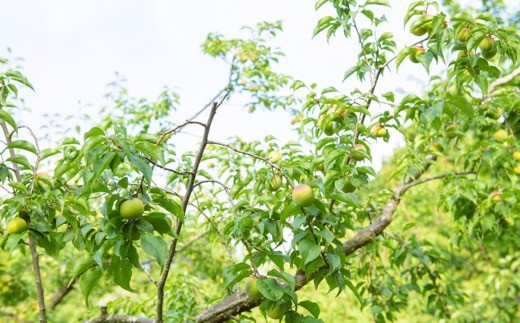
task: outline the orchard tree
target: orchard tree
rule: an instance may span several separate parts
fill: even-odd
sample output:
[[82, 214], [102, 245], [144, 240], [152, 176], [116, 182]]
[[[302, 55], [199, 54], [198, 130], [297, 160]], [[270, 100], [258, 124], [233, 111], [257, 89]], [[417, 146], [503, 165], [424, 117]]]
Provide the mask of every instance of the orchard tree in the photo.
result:
[[[409, 313], [437, 319], [513, 321], [519, 315], [520, 281], [519, 203], [520, 197], [520, 66], [520, 37], [514, 20], [501, 2], [491, 2], [480, 8], [464, 8], [452, 2], [417, 1], [408, 6], [403, 24], [414, 40], [411, 44], [398, 43], [389, 29], [387, 0], [352, 1], [319, 0], [315, 10], [327, 7], [331, 14], [320, 19], [314, 31], [315, 38], [350, 37], [357, 43], [358, 61], [345, 71], [344, 82], [357, 78], [361, 87], [348, 90], [303, 82], [277, 72], [276, 64], [284, 54], [269, 43], [282, 29], [280, 22], [259, 24], [254, 28], [246, 28], [244, 38], [229, 39], [218, 33], [210, 34], [202, 46], [203, 52], [229, 64], [228, 84], [191, 118], [179, 121], [176, 115], [181, 106], [179, 94], [165, 89], [155, 101], [131, 98], [120, 83], [114, 83], [108, 96], [111, 102], [87, 130], [83, 123], [46, 148], [42, 144], [41, 135], [17, 119], [18, 91], [23, 87], [34, 89], [28, 79], [5, 58], [0, 76], [0, 120], [3, 133], [0, 166], [0, 182], [2, 190], [1, 225], [0, 299], [4, 308], [0, 314], [20, 320], [34, 320], [37, 307], [40, 322], [65, 320], [58, 308], [69, 304], [77, 318], [91, 317], [92, 322], [124, 321], [155, 322], [253, 320], [261, 316], [293, 322], [320, 322], [339, 293], [351, 295], [358, 303], [350, 308], [378, 321], [395, 320]], [[247, 109], [288, 110], [295, 116], [291, 123], [301, 140], [287, 143], [268, 135], [261, 141], [214, 141], [211, 131], [214, 120], [230, 99], [242, 93], [250, 98]], [[413, 65], [428, 72], [429, 84], [422, 95], [378, 91], [380, 80], [402, 70], [402, 65]], [[371, 166], [374, 145], [400, 135], [405, 143], [378, 174]], [[178, 147], [177, 134], [187, 129], [200, 132], [200, 142], [186, 151]], [[110, 299], [100, 316], [79, 307], [92, 308], [92, 297]], [[329, 290], [329, 304], [320, 306], [314, 299]], [[82, 301], [74, 303], [74, 291], [80, 288]], [[136, 295], [128, 297], [120, 288]]]

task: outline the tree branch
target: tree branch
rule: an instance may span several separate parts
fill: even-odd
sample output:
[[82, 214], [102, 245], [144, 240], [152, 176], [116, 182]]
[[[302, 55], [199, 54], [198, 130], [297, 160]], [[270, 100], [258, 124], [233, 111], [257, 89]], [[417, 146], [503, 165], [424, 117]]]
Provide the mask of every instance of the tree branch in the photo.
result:
[[73, 281], [57, 290], [53, 295], [49, 304], [49, 308], [50, 310], [54, 310], [63, 300], [74, 288], [74, 286], [77, 281], [79, 277], [78, 275]]
[[[31, 253], [32, 260], [32, 264], [34, 275], [37, 292], [39, 312], [39, 321], [43, 323], [47, 322], [46, 317], [46, 312], [44, 295], [44, 291], [41, 280], [39, 261], [39, 256], [36, 249], [36, 245], [33, 236], [29, 233], [29, 246]], [[0, 124], [6, 140], [7, 145], [10, 145], [12, 141], [5, 121], [1, 119]], [[22, 181], [21, 175], [17, 164], [13, 163], [14, 172], [16, 177], [17, 181], [21, 183]], [[13, 159], [16, 155], [16, 154], [13, 148], [9, 148], [9, 154]], [[38, 154], [37, 161], [35, 169], [36, 169], [39, 161], [39, 152]], [[34, 177], [31, 191], [34, 186]], [[34, 136], [31, 130], [31, 134]]]
[[[209, 132], [215, 115], [219, 106], [221, 106], [224, 101], [229, 94], [228, 91], [221, 100], [220, 102], [214, 102], [207, 121], [200, 147], [194, 162], [186, 192], [182, 202], [182, 207], [183, 213], [185, 213], [192, 193], [194, 188], [196, 176], [206, 147], [208, 143]], [[165, 263], [164, 270], [158, 283], [158, 291], [157, 310], [156, 319], [158, 323], [163, 323], [163, 311], [164, 289], [168, 276], [173, 258], [176, 253], [178, 238], [182, 229], [183, 224], [183, 220], [179, 219], [178, 218], [176, 228], [176, 236], [170, 245], [169, 251]]]
[[214, 141], [208, 141], [208, 144], [217, 145], [225, 147], [230, 149], [238, 153], [242, 154], [247, 155], [256, 159], [262, 160], [264, 162], [268, 164], [273, 168], [280, 172], [284, 177], [286, 179], [290, 186], [294, 186], [291, 179], [290, 178], [281, 168], [272, 162], [268, 159], [254, 154], [246, 151], [241, 150], [232, 146], [228, 144], [223, 143]]
[[520, 67], [513, 71], [509, 74], [496, 80], [490, 84], [488, 89], [488, 93], [491, 93], [495, 91], [498, 87], [506, 84], [512, 81], [516, 76], [520, 75]]
[[120, 323], [154, 323], [154, 320], [146, 317], [130, 315], [117, 315], [109, 316], [107, 310], [107, 306], [102, 306], [100, 316], [87, 322], [92, 323], [99, 323], [103, 322]]
[[[383, 208], [382, 213], [372, 224], [357, 233], [355, 236], [343, 243], [342, 248], [345, 256], [349, 256], [357, 250], [374, 241], [377, 236], [381, 234], [384, 230], [392, 221], [392, 217], [398, 206], [404, 193], [410, 188], [409, 184], [417, 180], [423, 174], [427, 171], [435, 157], [429, 156], [428, 161], [423, 169], [416, 172], [396, 188], [393, 195]], [[237, 292], [227, 297], [221, 302], [202, 312], [193, 319], [197, 322], [221, 322], [229, 319], [236, 315], [250, 310], [258, 306], [262, 300], [253, 300], [247, 296], [246, 292]], [[294, 276], [295, 282], [295, 291], [300, 289], [313, 279], [313, 275], [307, 276], [302, 270], [298, 270]], [[316, 272], [321, 269], [320, 267]]]

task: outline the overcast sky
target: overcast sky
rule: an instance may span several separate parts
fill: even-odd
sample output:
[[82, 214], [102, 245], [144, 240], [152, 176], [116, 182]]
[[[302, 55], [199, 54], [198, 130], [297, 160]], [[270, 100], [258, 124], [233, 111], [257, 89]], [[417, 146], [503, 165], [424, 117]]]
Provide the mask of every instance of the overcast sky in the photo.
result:
[[[15, 57], [22, 57], [24, 71], [37, 90], [26, 95], [26, 103], [32, 110], [32, 114], [24, 116], [24, 123], [36, 127], [42, 124], [41, 114], [48, 113], [70, 114], [79, 106], [78, 102], [100, 105], [108, 83], [115, 80], [116, 71], [128, 80], [126, 85], [132, 96], [155, 98], [164, 86], [174, 87], [181, 95], [182, 109], [197, 110], [226, 83], [227, 66], [223, 63], [202, 55], [200, 46], [208, 32], [218, 32], [231, 36], [239, 36], [240, 27], [263, 21], [284, 20], [284, 31], [275, 43], [287, 54], [279, 65], [280, 70], [306, 82], [316, 82], [322, 87], [333, 85], [348, 92], [358, 85], [353, 81], [341, 83], [344, 71], [355, 64], [357, 51], [354, 43], [339, 36], [328, 43], [322, 35], [312, 39], [312, 31], [320, 17], [326, 15], [327, 10], [314, 11], [314, 1], [300, 0], [266, 0], [262, 1], [228, 0], [171, 1], [163, 0], [138, 1], [134, 0], [60, 0], [48, 1], [0, 0], [0, 57], [6, 53], [5, 48], [10, 47]], [[289, 116], [282, 112], [265, 112], [248, 114], [239, 101], [235, 100], [219, 111], [212, 137], [223, 140], [237, 133], [246, 140], [263, 138], [267, 134], [272, 134], [284, 141], [297, 138], [290, 131]], [[406, 91], [418, 92], [427, 80], [425, 71], [406, 61], [399, 75], [384, 78], [378, 90], [385, 91], [400, 87]], [[388, 27], [397, 35], [399, 47], [416, 41], [401, 25], [406, 3], [397, 5], [386, 11], [393, 24]], [[397, 140], [390, 144], [381, 144], [374, 151], [374, 165], [377, 169], [383, 154], [389, 155]]]

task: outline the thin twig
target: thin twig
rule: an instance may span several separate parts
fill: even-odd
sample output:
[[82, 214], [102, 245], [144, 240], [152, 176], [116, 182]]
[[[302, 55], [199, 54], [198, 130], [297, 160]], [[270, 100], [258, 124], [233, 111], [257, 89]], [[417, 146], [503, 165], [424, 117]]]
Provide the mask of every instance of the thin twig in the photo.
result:
[[[182, 210], [185, 215], [195, 183], [195, 179], [206, 147], [208, 143], [208, 139], [210, 130], [214, 117], [216, 114], [218, 107], [220, 107], [230, 92], [227, 92], [220, 102], [214, 102], [208, 118], [199, 150], [195, 159], [186, 192], [182, 202]], [[179, 236], [184, 222], [180, 217], [176, 224], [176, 236], [171, 243], [170, 246], [165, 263], [164, 270], [158, 283], [158, 295], [156, 319], [158, 323], [163, 323], [163, 317], [164, 288], [169, 274], [170, 268], [174, 255], [175, 256]]]
[[423, 179], [408, 183], [406, 189], [431, 181], [435, 180], [442, 179], [449, 176], [464, 176], [466, 175], [477, 174], [473, 171], [468, 171], [464, 172], [455, 172], [443, 174], [429, 178]]
[[247, 155], [256, 159], [262, 160], [264, 162], [268, 164], [273, 168], [274, 168], [282, 174], [289, 184], [290, 186], [294, 186], [291, 179], [290, 178], [281, 168], [274, 163], [270, 161], [266, 158], [262, 157], [246, 151], [241, 150], [232, 146], [228, 144], [223, 143], [209, 140], [208, 143], [209, 144], [222, 146], [230, 149], [238, 153], [242, 154]]

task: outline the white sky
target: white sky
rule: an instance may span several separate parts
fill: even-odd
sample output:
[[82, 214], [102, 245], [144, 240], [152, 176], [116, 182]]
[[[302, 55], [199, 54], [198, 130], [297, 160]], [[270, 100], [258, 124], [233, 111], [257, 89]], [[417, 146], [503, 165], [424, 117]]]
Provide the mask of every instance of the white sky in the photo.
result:
[[[138, 1], [134, 0], [55, 0], [51, 1], [23, 0], [0, 0], [0, 56], [5, 55], [5, 47], [11, 47], [14, 57], [22, 57], [25, 74], [35, 86], [35, 92], [26, 94], [25, 99], [33, 114], [24, 115], [24, 123], [36, 128], [42, 125], [41, 114], [48, 113], [70, 114], [79, 106], [78, 101], [100, 106], [107, 83], [116, 80], [114, 72], [118, 72], [128, 80], [126, 84], [131, 96], [155, 98], [165, 85], [177, 88], [181, 95], [182, 109], [197, 110], [225, 84], [228, 67], [223, 63], [202, 55], [200, 45], [208, 32], [216, 31], [231, 36], [238, 36], [240, 27], [263, 21], [284, 20], [284, 31], [277, 40], [277, 44], [287, 55], [280, 65], [280, 70], [306, 82], [317, 82], [321, 88], [332, 85], [348, 92], [358, 85], [349, 81], [341, 85], [343, 72], [355, 63], [357, 51], [355, 43], [338, 36], [328, 44], [323, 35], [312, 39], [312, 32], [318, 20], [326, 14], [327, 10], [314, 11], [314, 0], [266, 0], [262, 1], [228, 0], [171, 1], [163, 0]], [[284, 142], [297, 138], [290, 132], [289, 117], [285, 112], [265, 112], [250, 114], [235, 100], [222, 108], [217, 116], [212, 138], [222, 140], [236, 134], [247, 140], [263, 138], [266, 134], [273, 134]], [[427, 79], [425, 71], [416, 65], [407, 62], [402, 65], [399, 76], [388, 76], [380, 83], [379, 93], [400, 87], [410, 91], [418, 92]], [[406, 3], [398, 2], [398, 6], [388, 10], [388, 16], [394, 23], [390, 26], [397, 37], [399, 48], [416, 40], [401, 25]], [[379, 168], [383, 154], [388, 156], [397, 139], [390, 144], [381, 144], [373, 149], [375, 167]]]

